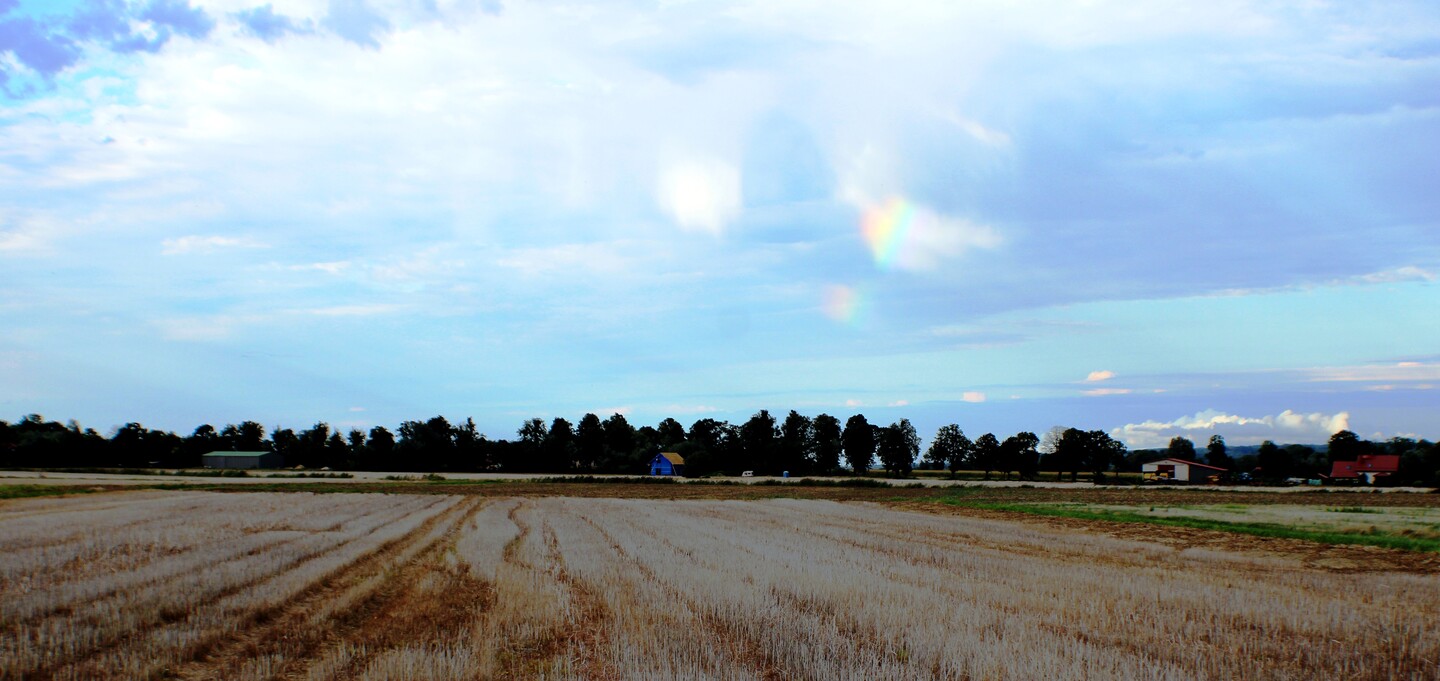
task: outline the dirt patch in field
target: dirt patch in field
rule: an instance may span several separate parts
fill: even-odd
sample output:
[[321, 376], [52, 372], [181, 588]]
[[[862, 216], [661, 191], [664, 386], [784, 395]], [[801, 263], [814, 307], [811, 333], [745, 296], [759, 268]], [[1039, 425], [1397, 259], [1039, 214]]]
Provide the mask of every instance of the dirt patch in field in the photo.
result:
[[1336, 572], [1400, 571], [1422, 573], [1440, 573], [1440, 554], [1361, 545], [1339, 545], [1295, 539], [1263, 537], [1231, 532], [1131, 522], [1044, 516], [1021, 512], [971, 508], [931, 503], [896, 503], [895, 507], [926, 513], [986, 518], [1037, 524], [1073, 531], [1098, 533], [1133, 540], [1162, 544], [1181, 550], [1196, 548], [1234, 552], [1296, 560], [1307, 567]]

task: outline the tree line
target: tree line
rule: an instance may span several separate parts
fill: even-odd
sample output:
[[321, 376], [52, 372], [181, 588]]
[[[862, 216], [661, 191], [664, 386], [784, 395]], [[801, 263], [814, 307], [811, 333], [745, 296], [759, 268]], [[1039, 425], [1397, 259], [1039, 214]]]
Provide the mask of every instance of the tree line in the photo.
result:
[[1269, 440], [1243, 455], [1233, 456], [1223, 437], [1217, 434], [1210, 437], [1202, 459], [1193, 441], [1183, 437], [1174, 437], [1165, 450], [1142, 450], [1136, 453], [1142, 458], [1159, 455], [1201, 462], [1237, 473], [1244, 472], [1259, 480], [1278, 481], [1293, 478], [1316, 478], [1330, 473], [1335, 461], [1356, 461], [1363, 455], [1393, 455], [1399, 457], [1399, 469], [1386, 483], [1425, 486], [1440, 486], [1440, 445], [1426, 440], [1399, 436], [1380, 442], [1366, 440], [1349, 430], [1341, 430], [1331, 435], [1323, 449], [1297, 444], [1279, 445]]
[[[206, 423], [185, 436], [128, 422], [108, 437], [72, 421], [64, 424], [31, 414], [12, 424], [0, 419], [0, 468], [127, 467], [199, 468], [202, 455], [214, 451], [257, 451], [281, 453], [286, 465], [314, 469], [416, 472], [645, 473], [653, 455], [667, 450], [684, 456], [687, 476], [752, 472], [758, 475], [827, 475], [869, 471], [878, 466], [892, 476], [907, 477], [915, 465], [930, 470], [969, 471], [1034, 480], [1045, 470], [1076, 481], [1082, 473], [1099, 483], [1112, 471], [1137, 471], [1141, 462], [1162, 454], [1193, 460], [1198, 456], [1191, 441], [1177, 437], [1168, 449], [1132, 452], [1103, 431], [1056, 427], [1041, 436], [1025, 431], [1001, 439], [990, 432], [971, 439], [956, 423], [940, 427], [921, 458], [919, 435], [907, 418], [888, 425], [871, 424], [862, 413], [844, 421], [825, 413], [811, 418], [792, 410], [782, 420], [762, 409], [741, 425], [703, 417], [688, 428], [673, 418], [636, 428], [619, 412], [605, 419], [588, 412], [575, 424], [564, 418], [526, 420], [511, 439], [490, 439], [478, 432], [472, 418], [456, 424], [439, 415], [424, 421], [404, 421], [394, 432], [383, 426], [342, 432], [321, 421], [308, 429], [266, 428], [253, 420], [217, 428]], [[1326, 453], [1295, 445], [1282, 448], [1268, 441], [1253, 455], [1232, 459], [1221, 436], [1212, 437], [1205, 462], [1229, 469], [1260, 469], [1270, 479], [1329, 471], [1329, 462], [1368, 452], [1402, 454], [1402, 473], [1397, 482], [1440, 484], [1440, 449], [1430, 442], [1399, 438], [1372, 444], [1345, 430], [1333, 436]]]

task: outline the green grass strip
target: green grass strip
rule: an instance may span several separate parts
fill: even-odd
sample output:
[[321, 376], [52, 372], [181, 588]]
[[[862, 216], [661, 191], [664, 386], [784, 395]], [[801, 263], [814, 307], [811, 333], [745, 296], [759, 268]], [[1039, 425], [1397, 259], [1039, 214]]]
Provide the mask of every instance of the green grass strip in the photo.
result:
[[0, 500], [81, 494], [93, 493], [97, 490], [84, 486], [52, 485], [0, 485]]
[[1264, 537], [1296, 539], [1339, 545], [1366, 545], [1422, 552], [1440, 552], [1440, 540], [1420, 537], [1412, 537], [1389, 534], [1304, 529], [1269, 523], [1232, 522], [1190, 517], [1160, 517], [1125, 511], [1085, 510], [1060, 506], [968, 501], [961, 499], [945, 499], [941, 502], [971, 508], [1025, 513], [1035, 515], [1105, 521], [1138, 523], [1230, 532]]

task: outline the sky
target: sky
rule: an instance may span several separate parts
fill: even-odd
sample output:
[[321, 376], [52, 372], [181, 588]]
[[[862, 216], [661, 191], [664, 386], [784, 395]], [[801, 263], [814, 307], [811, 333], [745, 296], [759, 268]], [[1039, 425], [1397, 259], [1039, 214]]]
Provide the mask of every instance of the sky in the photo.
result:
[[622, 413], [635, 425], [714, 418], [739, 423], [760, 409], [912, 421], [925, 437], [944, 424], [1001, 435], [1067, 426], [1104, 430], [1135, 448], [1163, 446], [1172, 438], [1318, 443], [1344, 428], [1368, 438], [1440, 436], [1440, 3], [1420, 2], [935, 1], [571, 2], [412, 0], [0, 0], [0, 419], [35, 413], [108, 431], [128, 421], [187, 433], [202, 422], [364, 428], [444, 415], [505, 439], [526, 419]]

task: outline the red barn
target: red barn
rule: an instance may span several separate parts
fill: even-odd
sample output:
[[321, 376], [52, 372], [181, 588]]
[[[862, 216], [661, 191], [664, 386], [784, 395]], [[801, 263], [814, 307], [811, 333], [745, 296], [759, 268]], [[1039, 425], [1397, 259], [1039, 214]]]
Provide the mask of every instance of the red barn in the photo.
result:
[[1374, 484], [1378, 478], [1386, 477], [1398, 472], [1400, 464], [1400, 455], [1371, 455], [1360, 455], [1356, 461], [1337, 461], [1333, 462], [1330, 478], [1339, 479], [1361, 480], [1368, 484]]

